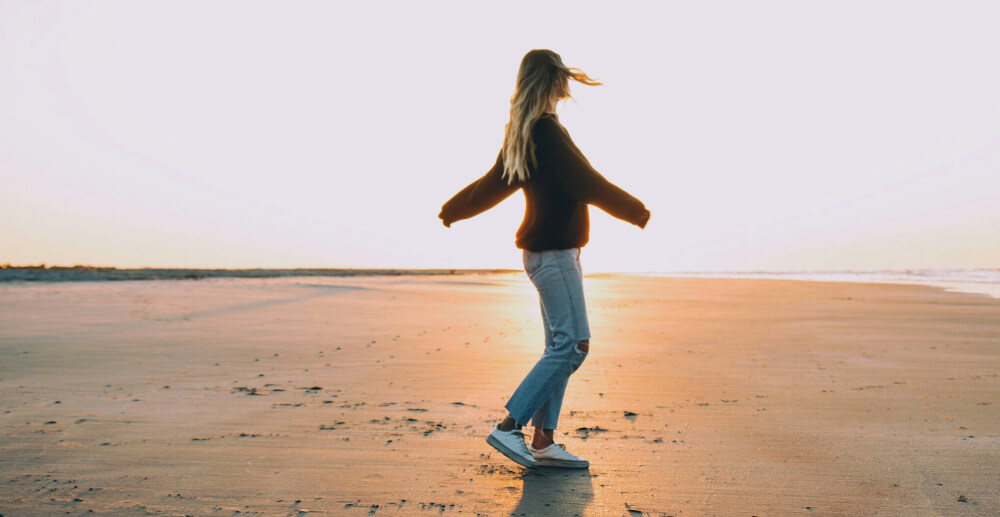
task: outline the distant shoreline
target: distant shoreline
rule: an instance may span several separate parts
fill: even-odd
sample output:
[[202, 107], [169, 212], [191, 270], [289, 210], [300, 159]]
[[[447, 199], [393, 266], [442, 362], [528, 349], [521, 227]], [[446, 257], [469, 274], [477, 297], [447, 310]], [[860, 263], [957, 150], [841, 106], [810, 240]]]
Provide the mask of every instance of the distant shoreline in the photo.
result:
[[[0, 263], [0, 284], [16, 282], [74, 282], [196, 280], [215, 278], [243, 278], [254, 279], [308, 277], [411, 276], [440, 276], [485, 275], [519, 273], [524, 271], [511, 269], [473, 269], [451, 268], [424, 269], [384, 268], [167, 268], [123, 268], [85, 265], [65, 266], [32, 265], [20, 266]], [[686, 278], [714, 278], [796, 280], [827, 282], [847, 282], [930, 285], [956, 291], [988, 295], [1000, 299], [1000, 269], [901, 269], [895, 270], [770, 271], [637, 272], [597, 273], [598, 276], [613, 275]]]
[[0, 266], [0, 283], [7, 282], [126, 281], [153, 280], [197, 280], [211, 278], [273, 278], [296, 277], [326, 277], [432, 275], [475, 275], [512, 273], [516, 270], [502, 269], [407, 269], [307, 268], [251, 268], [239, 269], [217, 268], [123, 268], [79, 265], [73, 266], [12, 266], [7, 264]]

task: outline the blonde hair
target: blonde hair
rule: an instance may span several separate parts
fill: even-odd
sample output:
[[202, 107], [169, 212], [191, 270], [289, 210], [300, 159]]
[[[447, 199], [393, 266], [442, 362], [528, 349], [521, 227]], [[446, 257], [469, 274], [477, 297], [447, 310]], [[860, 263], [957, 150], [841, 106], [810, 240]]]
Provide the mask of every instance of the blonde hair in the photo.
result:
[[505, 135], [502, 151], [504, 166], [503, 176], [510, 185], [516, 179], [522, 182], [526, 181], [529, 175], [529, 159], [532, 166], [537, 167], [534, 143], [531, 138], [531, 131], [534, 124], [541, 116], [554, 97], [557, 101], [572, 97], [569, 88], [569, 79], [588, 85], [602, 85], [577, 68], [570, 68], [564, 65], [559, 54], [547, 49], [535, 49], [528, 52], [522, 59], [517, 78], [515, 91], [511, 99], [510, 118], [505, 128]]

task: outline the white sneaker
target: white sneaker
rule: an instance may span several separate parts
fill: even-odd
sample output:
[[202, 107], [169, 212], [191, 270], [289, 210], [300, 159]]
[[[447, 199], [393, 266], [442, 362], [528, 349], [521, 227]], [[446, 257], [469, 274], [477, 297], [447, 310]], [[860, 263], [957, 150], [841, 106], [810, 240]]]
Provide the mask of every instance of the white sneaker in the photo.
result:
[[560, 444], [554, 443], [543, 449], [538, 449], [528, 446], [537, 466], [543, 467], [582, 468], [589, 468], [589, 461], [570, 453]]
[[536, 466], [532, 453], [528, 451], [523, 432], [519, 429], [514, 429], [510, 431], [501, 431], [498, 424], [486, 439], [487, 442], [507, 457], [517, 463], [525, 467], [532, 468]]

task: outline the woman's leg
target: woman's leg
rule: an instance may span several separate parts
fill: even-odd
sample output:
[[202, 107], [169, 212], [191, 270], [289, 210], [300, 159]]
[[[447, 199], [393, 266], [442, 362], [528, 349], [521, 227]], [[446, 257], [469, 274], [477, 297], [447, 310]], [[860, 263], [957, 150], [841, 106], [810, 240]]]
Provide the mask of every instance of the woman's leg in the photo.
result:
[[[554, 443], [554, 431], [557, 427], [563, 399], [568, 382], [568, 377], [556, 390], [531, 419], [534, 429], [532, 445], [535, 449], [542, 449]], [[546, 338], [546, 347], [551, 345], [551, 335], [543, 308], [543, 320], [545, 320]], [[584, 352], [589, 352], [589, 339], [578, 343], [577, 347]], [[579, 250], [577, 254], [576, 266], [582, 279], [582, 268], [579, 261]]]
[[[562, 396], [567, 382], [563, 382], [561, 386], [557, 387], [555, 391], [535, 413], [532, 418], [531, 424], [538, 430], [545, 427], [547, 417], [550, 413], [550, 407], [561, 407]], [[544, 305], [540, 301], [539, 305], [541, 310], [545, 339], [545, 345], [544, 350], [553, 345], [553, 334], [546, 314]], [[554, 420], [549, 419], [548, 422], [554, 422]]]
[[[553, 443], [555, 430], [565, 391], [568, 381], [568, 376], [538, 410], [533, 415], [531, 423], [535, 427], [531, 443], [535, 449], [542, 449]], [[545, 348], [552, 346], [552, 333], [544, 307], [540, 302], [545, 334]]]
[[[506, 405], [511, 418], [520, 423], [527, 423], [553, 395], [564, 390], [569, 376], [578, 369], [587, 356], [587, 350], [580, 344], [589, 342], [590, 335], [583, 295], [582, 276], [578, 261], [579, 249], [569, 249], [537, 253], [534, 264], [526, 264], [526, 269], [539, 294], [548, 328], [551, 333], [551, 346], [547, 346], [543, 355], [524, 379]], [[557, 399], [553, 399], [545, 413], [545, 428], [555, 428], [562, 400], [561, 393]]]

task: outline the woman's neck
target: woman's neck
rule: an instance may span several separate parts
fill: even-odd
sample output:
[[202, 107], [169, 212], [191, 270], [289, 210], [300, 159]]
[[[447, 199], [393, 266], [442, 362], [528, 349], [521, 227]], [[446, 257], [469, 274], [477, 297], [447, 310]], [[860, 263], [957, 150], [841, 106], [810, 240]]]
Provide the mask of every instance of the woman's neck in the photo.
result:
[[558, 100], [554, 99], [550, 101], [548, 105], [544, 111], [546, 113], [556, 114], [556, 110], [558, 102]]

